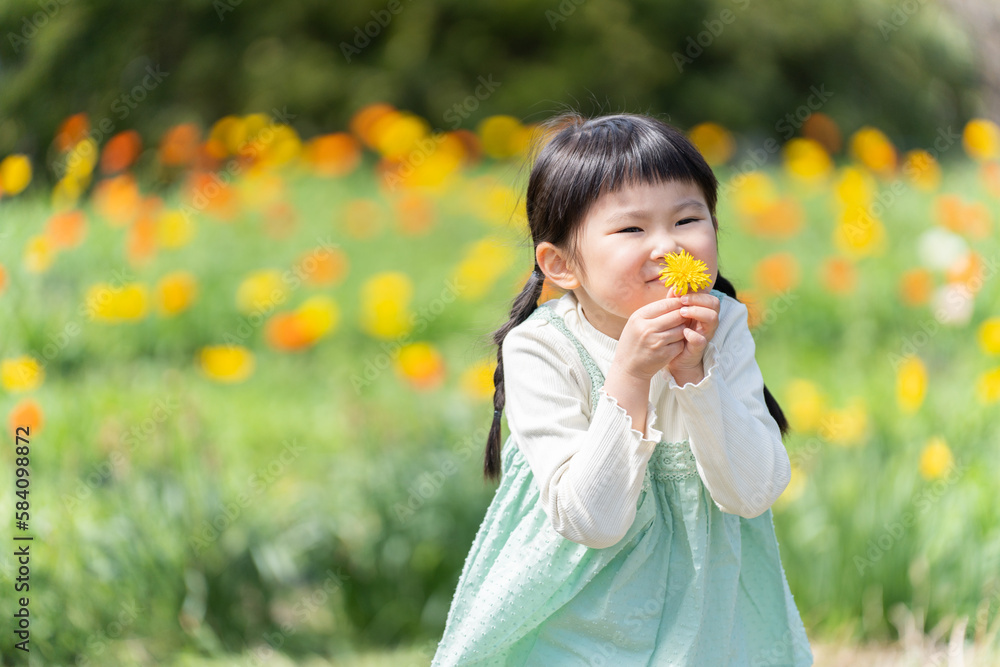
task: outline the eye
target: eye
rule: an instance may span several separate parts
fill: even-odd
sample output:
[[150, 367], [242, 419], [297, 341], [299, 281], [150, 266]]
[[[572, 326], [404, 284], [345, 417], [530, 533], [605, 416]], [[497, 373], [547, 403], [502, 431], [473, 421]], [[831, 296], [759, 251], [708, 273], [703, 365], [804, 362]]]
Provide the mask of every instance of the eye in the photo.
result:
[[701, 220], [698, 218], [687, 218], [689, 219], [685, 219], [678, 222], [677, 225], [683, 225], [687, 223], [694, 222], [698, 222]]
[[624, 228], [618, 231], [617, 233], [628, 232], [633, 231], [637, 231], [641, 232], [643, 230], [637, 227], [633, 226], [632, 227]]

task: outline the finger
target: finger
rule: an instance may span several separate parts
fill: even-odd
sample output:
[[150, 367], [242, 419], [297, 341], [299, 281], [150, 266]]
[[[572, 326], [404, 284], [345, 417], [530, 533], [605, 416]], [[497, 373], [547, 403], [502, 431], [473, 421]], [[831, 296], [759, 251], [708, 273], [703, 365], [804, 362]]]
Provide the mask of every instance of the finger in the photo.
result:
[[683, 306], [676, 311], [680, 316], [703, 324], [706, 326], [717, 326], [719, 314], [717, 310], [704, 306], [698, 306], [690, 305], [688, 306]]
[[682, 304], [679, 297], [669, 297], [662, 299], [658, 299], [637, 309], [632, 315], [646, 319], [652, 319], [680, 308]]
[[717, 311], [719, 310], [721, 303], [718, 297], [707, 293], [690, 293], [681, 297], [682, 303], [687, 302], [683, 305], [696, 305], [711, 308]]
[[703, 335], [691, 328], [685, 328], [683, 334], [684, 338], [687, 340], [690, 350], [699, 355], [707, 346], [707, 339]]

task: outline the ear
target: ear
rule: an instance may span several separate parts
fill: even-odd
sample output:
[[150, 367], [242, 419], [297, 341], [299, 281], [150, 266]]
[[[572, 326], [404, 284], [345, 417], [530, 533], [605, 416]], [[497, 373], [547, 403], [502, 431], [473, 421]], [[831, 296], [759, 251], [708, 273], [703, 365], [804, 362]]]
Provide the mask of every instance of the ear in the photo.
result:
[[538, 265], [549, 280], [564, 290], [570, 290], [580, 287], [580, 282], [565, 253], [551, 242], [541, 242], [536, 248], [536, 261]]

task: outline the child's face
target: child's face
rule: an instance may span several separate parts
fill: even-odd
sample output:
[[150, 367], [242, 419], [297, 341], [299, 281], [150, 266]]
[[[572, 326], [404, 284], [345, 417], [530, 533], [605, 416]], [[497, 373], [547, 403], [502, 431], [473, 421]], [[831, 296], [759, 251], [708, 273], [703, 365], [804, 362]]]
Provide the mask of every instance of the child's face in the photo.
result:
[[717, 243], [715, 229], [708, 205], [700, 188], [695, 183], [672, 181], [659, 184], [631, 186], [603, 196], [595, 202], [582, 222], [578, 246], [578, 256], [584, 270], [575, 274], [581, 285], [574, 290], [589, 321], [599, 330], [617, 340], [629, 316], [640, 307], [667, 296], [668, 290], [659, 279], [663, 255], [683, 249], [706, 264], [713, 283], [717, 275]]

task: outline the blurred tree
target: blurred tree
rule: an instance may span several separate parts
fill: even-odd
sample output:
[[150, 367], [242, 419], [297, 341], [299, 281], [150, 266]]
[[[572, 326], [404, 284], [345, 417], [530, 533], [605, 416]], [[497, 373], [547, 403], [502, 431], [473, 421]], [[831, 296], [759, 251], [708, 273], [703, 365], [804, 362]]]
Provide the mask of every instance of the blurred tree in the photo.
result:
[[971, 41], [977, 56], [977, 62], [982, 78], [981, 92], [983, 97], [983, 114], [1000, 123], [1000, 38], [1000, 3], [995, 0], [944, 0], [944, 4], [959, 18], [972, 37]]
[[723, 0], [487, 0], [476, 4], [454, 0], [361, 0], [344, 4], [307, 0], [252, 4], [234, 0], [152, 0], [144, 4], [111, 0], [7, 0], [0, 7], [0, 155], [16, 149], [44, 157], [59, 122], [71, 113], [86, 111], [94, 128], [107, 120], [98, 136], [137, 128], [148, 143], [156, 140], [168, 126], [187, 119], [209, 124], [225, 114], [286, 109], [303, 135], [343, 128], [353, 112], [367, 102], [386, 101], [425, 116], [434, 128], [470, 127], [487, 114], [508, 113], [533, 123], [569, 105], [588, 113], [625, 110], [663, 113], [680, 126], [713, 119], [735, 130], [782, 138], [780, 122], [817, 105], [814, 89], [826, 91], [821, 107], [849, 132], [866, 123], [881, 127], [903, 145], [928, 145], [940, 126], [960, 124], [977, 112], [977, 77], [968, 38], [939, 7], [914, 0], [846, 0], [842, 2]]

